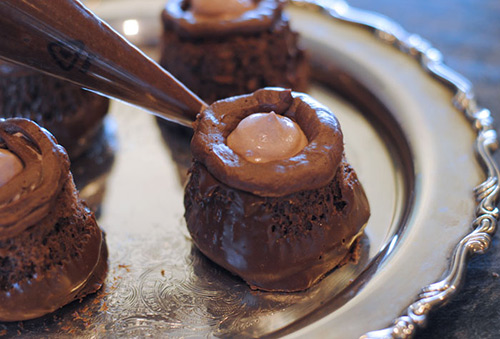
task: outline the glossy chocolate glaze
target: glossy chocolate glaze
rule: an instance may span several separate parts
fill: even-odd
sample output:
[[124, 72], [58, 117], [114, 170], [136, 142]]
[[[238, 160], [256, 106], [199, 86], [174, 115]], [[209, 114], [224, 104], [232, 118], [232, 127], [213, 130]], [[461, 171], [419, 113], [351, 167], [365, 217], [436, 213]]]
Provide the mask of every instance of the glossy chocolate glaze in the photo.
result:
[[307, 289], [322, 278], [326, 273], [348, 261], [351, 255], [355, 241], [361, 233], [369, 217], [369, 205], [362, 187], [352, 169], [346, 162], [342, 162], [334, 179], [328, 184], [320, 189], [304, 191], [281, 197], [262, 197], [227, 186], [213, 177], [202, 164], [195, 162], [186, 190], [185, 201], [187, 225], [195, 245], [211, 260], [242, 278], [253, 288], [271, 291], [284, 291], [289, 292]]
[[164, 22], [172, 27], [180, 36], [197, 37], [201, 38], [206, 37], [225, 36], [235, 34], [246, 34], [262, 32], [268, 29], [272, 26], [276, 19], [281, 17], [282, 12], [285, 2], [284, 0], [254, 0], [255, 7], [245, 12], [241, 15], [221, 20], [217, 17], [197, 16], [190, 11], [190, 0], [172, 0], [167, 3], [162, 15]]
[[0, 321], [20, 321], [34, 319], [52, 312], [71, 302], [80, 299], [89, 294], [96, 292], [102, 285], [107, 272], [107, 248], [104, 235], [96, 226], [91, 234], [86, 235], [87, 239], [85, 245], [81, 250], [81, 255], [66, 261], [60, 265], [55, 266], [44, 274], [33, 278], [20, 281], [15, 287], [5, 291], [0, 290]]
[[[300, 191], [322, 187], [331, 182], [342, 159], [343, 151], [343, 136], [337, 119], [328, 109], [307, 95], [278, 88], [269, 88], [259, 90], [252, 94], [221, 100], [216, 102], [200, 113], [195, 123], [195, 133], [191, 143], [191, 147], [194, 158], [204, 164], [210, 173], [220, 181], [231, 187], [262, 196], [282, 196]], [[308, 145], [300, 152], [291, 158], [262, 164], [253, 163], [244, 159], [227, 146], [226, 139], [242, 119], [251, 114], [258, 112], [272, 112], [289, 117], [298, 124], [308, 139]]]
[[[104, 237], [89, 209], [79, 199], [69, 169], [69, 163], [67, 155], [62, 147], [57, 145], [52, 135], [31, 121], [19, 118], [14, 119], [0, 120], [0, 147], [8, 150], [18, 156], [24, 165], [23, 171], [0, 188], [0, 262], [14, 263], [9, 272], [8, 266], [0, 264], [0, 321], [18, 321], [36, 318], [53, 311], [74, 300], [96, 291], [102, 285], [107, 269], [107, 250]], [[35, 247], [37, 243], [41, 247], [39, 252]], [[54, 238], [58, 233], [62, 238]], [[38, 253], [34, 258], [31, 253]], [[46, 246], [54, 243], [54, 247]], [[55, 257], [52, 261], [46, 259]]]

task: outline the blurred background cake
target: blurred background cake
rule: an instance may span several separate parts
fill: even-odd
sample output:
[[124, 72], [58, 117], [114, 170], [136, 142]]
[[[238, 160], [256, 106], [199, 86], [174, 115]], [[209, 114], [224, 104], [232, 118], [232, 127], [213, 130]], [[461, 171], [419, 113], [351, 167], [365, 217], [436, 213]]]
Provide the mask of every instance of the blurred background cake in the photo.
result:
[[82, 155], [92, 144], [97, 137], [102, 128], [102, 123], [109, 107], [109, 99], [82, 89], [75, 85], [43, 74], [37, 71], [0, 60], [0, 118], [21, 117], [32, 120], [49, 130], [66, 150], [72, 160]]
[[304, 51], [298, 47], [298, 34], [291, 30], [288, 19], [282, 11], [286, 1], [280, 0], [169, 0], [162, 14], [163, 32], [160, 64], [208, 103], [231, 96], [250, 93], [260, 88], [271, 86], [290, 88], [302, 92], [307, 90], [308, 76], [308, 67]]
[[99, 182], [101, 186], [85, 190], [83, 195], [94, 210], [98, 209], [104, 190], [104, 180], [114, 161], [113, 136], [109, 128], [104, 122], [109, 106], [109, 99], [85, 90], [75, 85], [43, 74], [37, 71], [0, 60], [0, 118], [22, 117], [33, 121], [50, 131], [66, 150], [71, 160], [71, 166], [78, 189], [82, 190], [92, 182]]

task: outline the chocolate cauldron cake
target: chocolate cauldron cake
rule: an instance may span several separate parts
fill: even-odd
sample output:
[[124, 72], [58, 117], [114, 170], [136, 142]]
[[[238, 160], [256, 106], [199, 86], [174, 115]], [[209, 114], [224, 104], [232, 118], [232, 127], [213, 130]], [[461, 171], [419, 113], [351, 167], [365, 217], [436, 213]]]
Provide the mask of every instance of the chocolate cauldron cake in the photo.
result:
[[107, 270], [107, 249], [104, 235], [98, 226], [93, 214], [80, 199], [74, 185], [69, 168], [69, 160], [64, 148], [56, 144], [54, 137], [44, 129], [26, 119], [15, 118], [4, 120], [0, 119], [0, 321], [18, 321], [36, 318], [56, 310], [62, 306], [96, 291], [102, 286]]
[[[200, 251], [213, 261], [243, 279], [253, 288], [271, 291], [297, 291], [309, 288], [331, 270], [357, 258], [358, 241], [370, 214], [367, 198], [354, 170], [347, 162], [343, 150], [343, 136], [338, 122], [333, 113], [307, 95], [276, 88], [259, 90], [254, 93], [215, 102], [201, 113], [195, 123], [195, 131], [191, 146], [194, 158], [190, 171], [191, 175], [185, 190], [185, 218], [193, 241]], [[307, 138], [307, 145], [298, 153], [288, 158], [262, 163], [251, 162], [229, 147], [227, 140], [243, 119], [257, 112], [272, 113], [287, 117], [298, 125]]]

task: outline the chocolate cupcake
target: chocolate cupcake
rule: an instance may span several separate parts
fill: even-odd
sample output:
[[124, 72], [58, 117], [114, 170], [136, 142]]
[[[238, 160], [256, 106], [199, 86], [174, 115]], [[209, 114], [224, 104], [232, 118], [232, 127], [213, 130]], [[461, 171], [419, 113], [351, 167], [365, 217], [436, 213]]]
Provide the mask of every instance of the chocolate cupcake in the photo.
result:
[[109, 106], [109, 99], [82, 89], [75, 85], [43, 74], [37, 71], [0, 60], [0, 118], [22, 117], [34, 121], [49, 130], [56, 138], [60, 144], [64, 146], [71, 159], [74, 160], [83, 154], [94, 142], [102, 131], [102, 123]]
[[[275, 88], [259, 90], [253, 94], [217, 101], [201, 113], [195, 123], [195, 133], [191, 144], [194, 161], [190, 170], [191, 175], [185, 191], [185, 219], [194, 243], [209, 259], [244, 279], [252, 288], [271, 291], [299, 291], [309, 288], [331, 270], [357, 258], [358, 243], [370, 214], [368, 201], [354, 170], [346, 161], [343, 150], [343, 136], [337, 120], [332, 112], [305, 94]], [[262, 128], [270, 129], [261, 133]]]
[[306, 91], [308, 82], [308, 67], [304, 51], [297, 46], [298, 35], [290, 29], [289, 22], [283, 11], [285, 1], [281, 0], [169, 0], [162, 14], [162, 19], [164, 28], [160, 64], [208, 103], [220, 99], [242, 94], [250, 93], [260, 88], [271, 86], [290, 88], [297, 91]]
[[45, 130], [29, 120], [14, 118], [0, 121], [0, 321], [18, 321], [36, 318], [56, 310], [62, 306], [96, 291], [102, 286], [107, 270], [107, 250], [104, 235], [98, 226], [93, 214], [79, 198], [70, 173], [68, 156], [62, 147], [56, 144], [54, 137]]

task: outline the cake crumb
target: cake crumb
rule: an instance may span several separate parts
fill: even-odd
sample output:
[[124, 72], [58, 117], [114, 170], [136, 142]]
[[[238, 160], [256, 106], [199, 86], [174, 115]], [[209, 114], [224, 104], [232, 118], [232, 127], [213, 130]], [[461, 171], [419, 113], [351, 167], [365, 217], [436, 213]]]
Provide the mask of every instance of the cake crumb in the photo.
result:
[[123, 268], [126, 269], [127, 272], [130, 272], [130, 265], [126, 265], [120, 264], [118, 266], [119, 268]]
[[101, 306], [99, 310], [99, 312], [104, 312], [108, 310], [108, 307], [106, 302], [104, 301]]
[[500, 275], [498, 273], [494, 272], [492, 272], [492, 276], [495, 278], [496, 278], [500, 277]]
[[4, 336], [7, 335], [7, 331], [8, 330], [4, 329], [0, 331], [0, 336]]
[[71, 329], [72, 328], [68, 325], [63, 325], [65, 326], [61, 326], [61, 330], [65, 332], [69, 332]]
[[82, 320], [82, 321], [84, 320], [81, 315], [80, 315], [78, 311], [76, 311], [71, 315], [73, 316], [73, 320], [75, 321], [78, 320]]
[[165, 270], [161, 270], [161, 273], [162, 277], [165, 277]]

